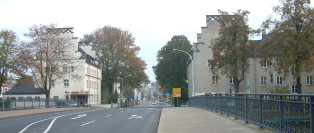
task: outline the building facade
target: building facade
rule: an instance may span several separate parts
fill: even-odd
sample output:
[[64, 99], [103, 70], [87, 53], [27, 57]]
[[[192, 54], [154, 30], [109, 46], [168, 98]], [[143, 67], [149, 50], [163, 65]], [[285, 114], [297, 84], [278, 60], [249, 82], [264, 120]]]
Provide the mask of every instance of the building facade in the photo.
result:
[[70, 38], [67, 43], [69, 44], [69, 48], [62, 52], [59, 56], [66, 56], [71, 57], [68, 63], [59, 64], [58, 69], [62, 69], [63, 74], [62, 78], [55, 78], [51, 81], [51, 85], [50, 98], [61, 99], [70, 99], [77, 103], [78, 106], [85, 106], [89, 104], [101, 104], [101, 79], [102, 77], [101, 68], [97, 59], [96, 58], [96, 54], [91, 45], [83, 43], [79, 43], [77, 37], [74, 37], [73, 32], [72, 33], [73, 28], [58, 28], [58, 30], [64, 30], [63, 35]]
[[[211, 67], [217, 67], [216, 64], [211, 64], [210, 62], [213, 58], [213, 54], [211, 48], [213, 45], [211, 41], [219, 36], [219, 24], [218, 20], [221, 15], [206, 15], [206, 27], [201, 27], [201, 33], [197, 34], [197, 42], [193, 46], [194, 75], [195, 83], [195, 91], [196, 95], [202, 95], [206, 93], [234, 93], [233, 79], [219, 73], [215, 75], [211, 72]], [[295, 93], [296, 79], [295, 80], [292, 72], [291, 75], [284, 77], [276, 71], [276, 60], [274, 57], [271, 64], [264, 61], [260, 57], [258, 53], [254, 53], [250, 59], [249, 57], [249, 62], [250, 66], [248, 71], [245, 74], [245, 79], [240, 83], [239, 90], [240, 93]], [[310, 94], [314, 93], [313, 78], [314, 72], [309, 73], [303, 73], [301, 77], [302, 87], [302, 94]], [[192, 64], [190, 63], [187, 69], [187, 73], [189, 85], [189, 97], [193, 96], [192, 95]]]

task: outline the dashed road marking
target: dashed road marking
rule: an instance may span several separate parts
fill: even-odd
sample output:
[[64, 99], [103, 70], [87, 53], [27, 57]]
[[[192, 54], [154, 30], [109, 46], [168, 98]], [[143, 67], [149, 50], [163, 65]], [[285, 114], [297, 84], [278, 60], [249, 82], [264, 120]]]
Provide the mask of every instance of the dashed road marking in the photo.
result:
[[109, 117], [113, 115], [111, 113], [110, 115], [104, 116], [105, 117]]
[[72, 119], [74, 119], [72, 120], [80, 118], [88, 115], [85, 114], [79, 114], [81, 115], [77, 115], [77, 117], [70, 118]]
[[84, 126], [92, 123], [96, 121], [94, 120], [92, 121], [91, 121], [81, 125], [82, 126]]

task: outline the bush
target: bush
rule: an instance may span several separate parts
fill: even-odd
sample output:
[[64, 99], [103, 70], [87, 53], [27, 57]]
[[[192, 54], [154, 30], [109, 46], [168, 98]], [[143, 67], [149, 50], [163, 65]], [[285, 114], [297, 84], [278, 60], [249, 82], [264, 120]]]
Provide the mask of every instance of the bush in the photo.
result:
[[107, 103], [111, 104], [112, 103], [117, 103], [118, 94], [116, 90], [115, 93], [108, 94], [110, 95], [105, 99], [107, 99]]

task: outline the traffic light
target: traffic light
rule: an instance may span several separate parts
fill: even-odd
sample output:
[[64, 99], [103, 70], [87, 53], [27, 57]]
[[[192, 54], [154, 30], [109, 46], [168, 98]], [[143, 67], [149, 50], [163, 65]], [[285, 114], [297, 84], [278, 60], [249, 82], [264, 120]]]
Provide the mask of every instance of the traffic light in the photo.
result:
[[167, 96], [167, 99], [170, 99], [170, 96]]
[[157, 87], [160, 89], [158, 90], [162, 89], [162, 86]]

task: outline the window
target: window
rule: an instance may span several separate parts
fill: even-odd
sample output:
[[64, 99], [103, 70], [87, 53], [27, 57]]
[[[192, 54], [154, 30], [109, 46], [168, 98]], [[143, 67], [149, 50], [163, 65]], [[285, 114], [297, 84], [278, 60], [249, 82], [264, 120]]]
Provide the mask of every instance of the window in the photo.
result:
[[297, 93], [297, 86], [295, 85], [291, 85], [291, 93]]
[[217, 62], [215, 67], [213, 68], [218, 68], [219, 63]]
[[207, 67], [210, 68], [211, 68], [211, 60], [208, 60]]
[[40, 96], [35, 96], [35, 100], [39, 101], [40, 100]]
[[230, 84], [234, 84], [235, 81], [233, 77], [230, 77]]
[[275, 69], [276, 68], [277, 70], [280, 66], [280, 62], [281, 63], [279, 59], [276, 59]]
[[55, 85], [55, 84], [54, 80], [51, 80], [51, 87], [54, 87]]
[[266, 62], [263, 58], [260, 63], [261, 63], [260, 66], [262, 68], [267, 68], [267, 60]]
[[59, 53], [59, 57], [64, 57], [64, 51], [60, 51]]
[[276, 79], [276, 85], [283, 85], [283, 76], [277, 76]]
[[273, 82], [273, 74], [270, 74], [270, 80], [272, 84]]
[[58, 98], [58, 96], [54, 96], [54, 99], [57, 100]]
[[294, 76], [295, 74], [295, 68], [293, 67], [291, 67], [291, 76]]
[[267, 77], [260, 77], [260, 86], [267, 86], [268, 82], [267, 84]]
[[67, 67], [63, 67], [63, 72], [67, 72]]
[[74, 72], [74, 66], [70, 66], [70, 71], [73, 72]]
[[64, 80], [64, 87], [68, 87], [69, 85], [69, 80]]
[[218, 76], [212, 76], [212, 80], [214, 81], [212, 81], [214, 85], [217, 85], [218, 83]]
[[313, 83], [312, 76], [307, 76], [306, 79], [306, 85], [312, 85]]

